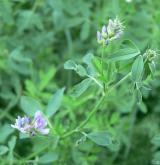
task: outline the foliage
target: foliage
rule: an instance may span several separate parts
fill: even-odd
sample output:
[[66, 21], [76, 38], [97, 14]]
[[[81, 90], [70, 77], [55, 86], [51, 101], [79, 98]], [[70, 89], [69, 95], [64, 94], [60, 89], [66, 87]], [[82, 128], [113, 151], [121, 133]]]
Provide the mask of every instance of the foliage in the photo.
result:
[[[158, 51], [160, 43], [160, 38], [159, 27], [160, 17], [159, 0], [131, 0], [93, 0], [89, 1], [81, 0], [10, 0], [0, 0], [0, 7], [0, 91], [0, 164], [4, 165], [13, 164], [52, 164], [65, 165], [63, 164], [88, 165], [93, 164], [112, 165], [116, 164], [121, 165], [143, 165], [151, 164], [156, 165], [160, 164], [160, 105], [159, 101], [160, 79], [159, 62]], [[47, 135], [37, 135], [32, 137], [27, 134], [20, 133], [11, 127], [18, 115], [22, 116], [26, 115], [32, 117], [38, 109], [43, 113], [50, 128], [50, 133]], [[103, 43], [98, 44], [96, 38], [96, 31], [108, 24], [108, 20], [118, 18], [125, 26], [122, 38], [107, 42], [108, 46]]]

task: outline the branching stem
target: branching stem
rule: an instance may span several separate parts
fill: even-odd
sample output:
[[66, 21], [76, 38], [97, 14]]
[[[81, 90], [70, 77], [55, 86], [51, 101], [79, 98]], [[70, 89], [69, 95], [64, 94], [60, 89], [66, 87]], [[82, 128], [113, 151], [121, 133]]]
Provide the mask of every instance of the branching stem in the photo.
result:
[[106, 97], [107, 96], [109, 95], [111, 91], [112, 91], [116, 88], [126, 80], [130, 77], [131, 73], [130, 71], [129, 73], [120, 80], [114, 85], [103, 95], [102, 96], [95, 106], [89, 114], [88, 116], [79, 126], [72, 130], [68, 132], [61, 136], [61, 139], [63, 139], [75, 133], [76, 132], [81, 132], [80, 130], [86, 125], [93, 116], [98, 110], [100, 106], [100, 104], [101, 106]]

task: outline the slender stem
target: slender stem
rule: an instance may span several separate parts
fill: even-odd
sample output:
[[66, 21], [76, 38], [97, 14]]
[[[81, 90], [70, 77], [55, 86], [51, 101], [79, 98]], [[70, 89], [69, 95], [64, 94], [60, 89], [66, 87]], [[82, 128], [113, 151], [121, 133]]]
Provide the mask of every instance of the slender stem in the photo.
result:
[[102, 102], [104, 101], [105, 96], [104, 94], [93, 109], [88, 116], [77, 128], [78, 130], [84, 127], [92, 117], [98, 109]]
[[103, 87], [101, 83], [97, 81], [94, 77], [88, 75], [88, 77], [94, 81], [99, 87], [103, 89]]
[[51, 146], [49, 145], [48, 145], [43, 148], [39, 150], [34, 152], [27, 157], [26, 156], [25, 161], [30, 159], [34, 157], [40, 153], [42, 152], [49, 147]]
[[61, 135], [61, 139], [63, 139], [71, 135], [76, 132], [78, 132], [78, 130], [76, 129], [71, 130], [70, 132], [68, 132], [62, 136]]
[[117, 87], [121, 84], [127, 79], [130, 77], [131, 73], [130, 71], [126, 76], [123, 77], [123, 78], [110, 88], [111, 89], [107, 91], [109, 92], [107, 92], [102, 96], [93, 109], [89, 114], [88, 116], [79, 126], [72, 130], [68, 132], [61, 137], [62, 139], [67, 137], [75, 133], [76, 132], [77, 132], [85, 126], [95, 113], [96, 113], [100, 106], [103, 102], [108, 94]]
[[130, 72], [119, 81], [108, 90], [108, 94], [109, 93], [117, 87], [123, 82], [131, 76], [131, 72]]
[[[98, 109], [100, 105], [101, 105], [105, 98], [106, 94], [104, 95], [103, 95], [96, 105], [90, 113], [86, 119], [87, 120], [85, 120], [77, 127], [77, 131], [78, 130], [84, 127], [92, 117]], [[108, 94], [114, 89], [117, 87], [128, 78], [131, 74], [131, 72], [130, 72], [125, 76], [113, 86], [112, 86], [108, 92], [106, 93]]]
[[36, 12], [35, 11], [37, 8], [39, 1], [40, 0], [36, 0], [32, 8], [32, 12]]
[[[104, 76], [104, 62], [103, 64], [104, 58], [104, 45], [105, 47], [104, 43], [102, 47], [101, 58], [101, 66], [102, 66], [101, 71], [102, 79]], [[106, 90], [105, 83], [105, 81], [103, 84], [104, 94]]]
[[50, 119], [46, 117], [47, 122], [51, 130], [52, 128], [53, 130], [53, 127], [50, 120], [48, 120]]
[[104, 75], [103, 70], [104, 70], [103, 65], [104, 53], [104, 43], [102, 47], [101, 58], [101, 62], [102, 68], [101, 72], [102, 76]]

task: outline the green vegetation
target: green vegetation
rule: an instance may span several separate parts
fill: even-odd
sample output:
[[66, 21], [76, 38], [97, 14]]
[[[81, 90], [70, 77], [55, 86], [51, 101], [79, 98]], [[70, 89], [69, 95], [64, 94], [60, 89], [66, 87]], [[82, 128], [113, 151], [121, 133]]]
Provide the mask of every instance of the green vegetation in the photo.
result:
[[[59, 0], [0, 0], [0, 165], [40, 165], [38, 164], [58, 165], [160, 165], [160, 104], [159, 100], [160, 82], [159, 48], [160, 42], [160, 0]], [[15, 121], [18, 116], [26, 116], [26, 118], [18, 118], [16, 126]], [[36, 117], [37, 111], [41, 113]], [[30, 124], [28, 118], [32, 119]]]

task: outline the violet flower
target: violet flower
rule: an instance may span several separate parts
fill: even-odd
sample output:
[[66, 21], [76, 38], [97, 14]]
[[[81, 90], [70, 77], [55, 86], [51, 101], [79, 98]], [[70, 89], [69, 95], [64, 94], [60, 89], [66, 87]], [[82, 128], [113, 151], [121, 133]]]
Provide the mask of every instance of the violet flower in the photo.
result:
[[117, 17], [116, 19], [112, 20], [110, 19], [107, 27], [108, 31], [108, 34], [110, 38], [110, 40], [113, 40], [121, 37], [123, 33], [124, 28], [122, 24], [118, 19]]
[[24, 133], [28, 133], [32, 136], [33, 136], [39, 133], [39, 134], [46, 135], [49, 133], [49, 128], [45, 128], [47, 127], [47, 122], [42, 115], [40, 111], [37, 111], [34, 116], [34, 119], [32, 120], [28, 117], [25, 116], [23, 117], [18, 116], [14, 125], [12, 123], [11, 126], [12, 128], [16, 128], [17, 129], [21, 132]]
[[32, 127], [30, 118], [26, 117], [27, 116], [22, 117], [18, 116], [17, 120], [16, 118], [16, 122], [13, 126], [11, 123], [11, 127], [18, 129], [20, 132], [25, 133], [29, 133], [31, 131]]
[[97, 33], [97, 39], [98, 43], [101, 43], [103, 39], [102, 35], [98, 30]]
[[117, 17], [116, 19], [112, 20], [110, 18], [107, 26], [103, 25], [101, 32], [97, 31], [97, 39], [98, 43], [103, 45], [107, 45], [111, 42], [109, 41], [112, 41], [121, 37], [123, 33], [124, 28], [122, 24]]
[[35, 113], [34, 122], [34, 126], [35, 130], [39, 132], [44, 135], [48, 134], [49, 133], [49, 129], [45, 127], [47, 126], [47, 124], [46, 120], [42, 117], [42, 115], [40, 111], [38, 111]]

